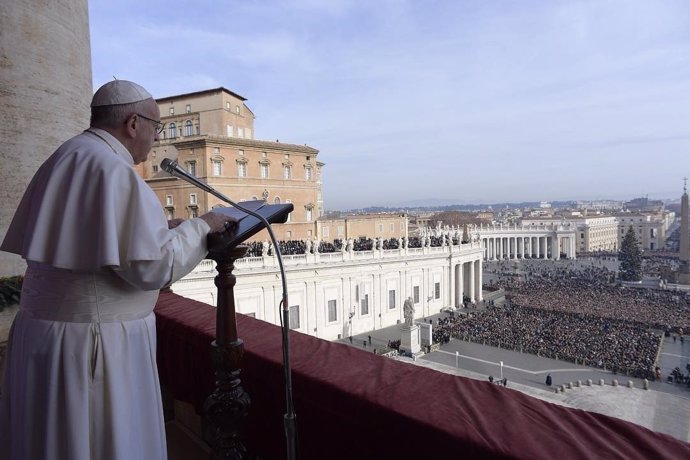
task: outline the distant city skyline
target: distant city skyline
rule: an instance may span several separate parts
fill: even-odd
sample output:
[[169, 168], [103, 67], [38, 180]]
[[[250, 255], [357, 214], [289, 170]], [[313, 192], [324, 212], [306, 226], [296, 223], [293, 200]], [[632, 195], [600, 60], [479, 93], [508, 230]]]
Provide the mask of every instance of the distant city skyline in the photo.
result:
[[682, 177], [689, 174], [690, 131], [690, 2], [665, 0], [551, 1], [504, 2], [492, 1], [400, 1], [296, 0], [252, 2], [201, 0], [192, 7], [185, 3], [93, 0], [89, 1], [94, 89], [115, 77], [140, 82], [158, 98], [222, 86], [244, 96], [256, 117], [255, 138], [313, 146], [320, 150], [319, 160], [324, 162], [323, 191], [326, 210], [398, 205], [410, 202], [478, 203], [649, 198], [672, 198], [682, 194]]

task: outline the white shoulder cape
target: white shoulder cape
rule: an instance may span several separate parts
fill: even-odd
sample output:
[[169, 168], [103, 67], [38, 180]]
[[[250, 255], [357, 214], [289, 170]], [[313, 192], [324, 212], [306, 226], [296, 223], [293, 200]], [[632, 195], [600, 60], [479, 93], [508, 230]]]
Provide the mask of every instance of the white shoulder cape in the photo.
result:
[[160, 260], [163, 246], [175, 236], [175, 232], [169, 231], [163, 210], [155, 194], [132, 167], [132, 157], [123, 145], [107, 132], [96, 129], [90, 129], [64, 143], [39, 169], [30, 183], [20, 203], [0, 249], [17, 254], [28, 260], [45, 263], [54, 267], [75, 270], [96, 270], [102, 267], [125, 268], [135, 261]]

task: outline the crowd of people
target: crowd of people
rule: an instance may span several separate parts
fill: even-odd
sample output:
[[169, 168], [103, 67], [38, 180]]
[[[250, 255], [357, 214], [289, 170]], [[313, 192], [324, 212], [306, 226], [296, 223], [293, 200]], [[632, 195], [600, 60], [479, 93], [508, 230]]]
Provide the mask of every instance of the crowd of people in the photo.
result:
[[[308, 253], [328, 253], [341, 252], [345, 250], [360, 251], [370, 251], [375, 249], [392, 250], [399, 249], [406, 246], [410, 248], [420, 248], [424, 246], [437, 247], [450, 244], [454, 245], [461, 244], [457, 237], [429, 236], [426, 241], [419, 237], [382, 239], [362, 238], [347, 240], [335, 239], [331, 242], [323, 241], [296, 240], [278, 241], [282, 255], [300, 255]], [[269, 242], [251, 242], [246, 245], [250, 247], [246, 257], [259, 257], [263, 255], [273, 255], [272, 246]]]
[[681, 329], [690, 329], [690, 296], [687, 292], [628, 288], [611, 283], [615, 275], [605, 268], [589, 267], [580, 271], [555, 269], [549, 272], [540, 273], [526, 279], [510, 278], [498, 280], [499, 285], [507, 289], [511, 302], [515, 305], [547, 310], [581, 314], [591, 317], [621, 319], [649, 328], [676, 333]]
[[[654, 366], [664, 334], [682, 337], [683, 331], [690, 329], [690, 294], [678, 291], [628, 288], [617, 284], [615, 274], [616, 258], [609, 255], [603, 254], [589, 260], [567, 261], [500, 261], [487, 264], [493, 286], [505, 289], [508, 302], [502, 307], [490, 307], [484, 311], [440, 319], [433, 338], [442, 344], [455, 337], [541, 355], [619, 371], [635, 377], [657, 378]], [[668, 262], [665, 257], [649, 259], [648, 267], [656, 267]]]
[[647, 327], [621, 319], [594, 317], [580, 313], [572, 313], [507, 304], [464, 315], [456, 315], [439, 320], [433, 339], [445, 343], [452, 337], [552, 358], [581, 363], [585, 365], [609, 369], [639, 378], [654, 378], [654, 365], [659, 348], [662, 334], [650, 331]]

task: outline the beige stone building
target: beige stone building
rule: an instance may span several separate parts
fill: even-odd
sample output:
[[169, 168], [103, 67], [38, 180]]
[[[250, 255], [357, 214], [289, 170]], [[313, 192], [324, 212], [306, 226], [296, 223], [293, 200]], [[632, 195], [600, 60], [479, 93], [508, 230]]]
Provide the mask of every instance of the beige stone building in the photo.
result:
[[[224, 203], [216, 197], [160, 170], [159, 165], [163, 158], [176, 159], [181, 167], [236, 202], [261, 199], [271, 203], [293, 203], [294, 209], [285, 225], [277, 225], [273, 228], [279, 240], [316, 238], [316, 219], [324, 213], [321, 189], [321, 168], [325, 165], [317, 160], [319, 151], [311, 147], [255, 139], [254, 115], [245, 102], [245, 98], [225, 88], [212, 89], [162, 98], [157, 100], [165, 127], [159, 142], [154, 145], [147, 161], [138, 166], [138, 171], [159, 197], [169, 219], [194, 217]], [[267, 235], [262, 232], [253, 239], [266, 239]]]
[[522, 224], [526, 226], [546, 226], [562, 224], [566, 222], [576, 225], [577, 230], [576, 245], [578, 253], [601, 251], [617, 251], [628, 228], [632, 225], [642, 249], [649, 250], [656, 250], [663, 249], [667, 235], [667, 231], [675, 218], [675, 214], [665, 210], [656, 212], [644, 213], [627, 213], [588, 215], [578, 216], [574, 214], [544, 218], [531, 218], [522, 220]]
[[599, 215], [589, 216], [576, 213], [569, 213], [568, 216], [557, 216], [545, 218], [537, 218], [523, 219], [523, 225], [532, 226], [545, 226], [569, 223], [576, 226], [576, 250], [578, 253], [602, 251], [614, 251], [618, 250], [620, 242], [618, 238], [619, 228], [619, 223], [617, 218], [612, 215]]
[[617, 214], [616, 217], [619, 223], [618, 240], [618, 247], [619, 247], [628, 229], [632, 225], [642, 249], [649, 250], [658, 250], [664, 248], [667, 236], [667, 231], [675, 218], [675, 213], [667, 211], [659, 211], [648, 213], [625, 213]]
[[381, 238], [385, 240], [392, 238], [399, 238], [406, 237], [408, 233], [409, 222], [408, 215], [404, 213], [398, 213], [394, 214], [361, 214], [345, 216], [340, 218], [322, 218], [317, 221], [317, 234], [320, 240], [331, 241], [337, 239], [357, 239], [361, 237], [370, 238]]

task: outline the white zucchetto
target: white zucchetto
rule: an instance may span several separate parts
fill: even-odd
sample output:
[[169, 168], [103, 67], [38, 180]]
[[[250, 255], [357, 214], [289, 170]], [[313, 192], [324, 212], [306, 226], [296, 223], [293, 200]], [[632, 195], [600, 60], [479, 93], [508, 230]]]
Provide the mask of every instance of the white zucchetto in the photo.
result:
[[91, 107], [109, 106], [115, 105], [128, 104], [142, 101], [153, 98], [152, 95], [141, 86], [133, 82], [124, 80], [114, 80], [105, 84], [98, 89], [94, 95], [91, 103]]

